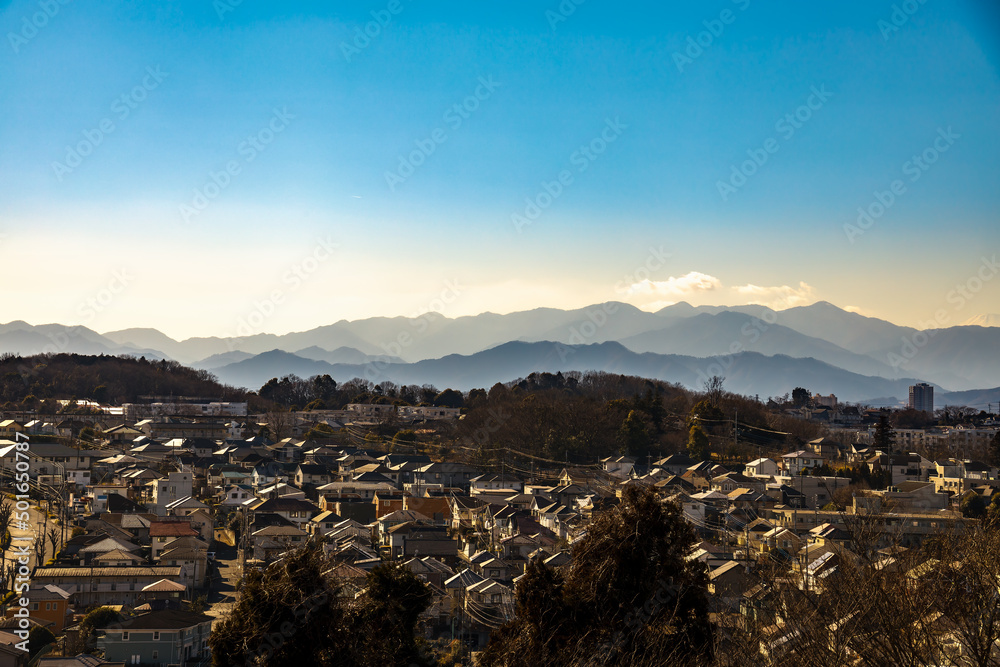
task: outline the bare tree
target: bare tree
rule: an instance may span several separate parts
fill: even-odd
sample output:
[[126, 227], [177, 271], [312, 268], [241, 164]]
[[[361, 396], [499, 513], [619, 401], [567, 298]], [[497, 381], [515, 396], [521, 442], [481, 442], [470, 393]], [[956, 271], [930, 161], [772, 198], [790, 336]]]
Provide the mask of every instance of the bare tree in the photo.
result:
[[12, 521], [13, 505], [5, 500], [0, 503], [0, 546], [4, 552], [9, 548], [11, 539], [9, 535], [9, 531]]
[[43, 533], [37, 536], [33, 542], [33, 550], [35, 554], [35, 568], [43, 566], [46, 560], [47, 550], [47, 544], [45, 534]]
[[287, 411], [276, 408], [267, 412], [265, 416], [271, 439], [277, 442], [290, 435], [292, 415]]
[[714, 407], [718, 407], [720, 404], [725, 392], [724, 387], [725, 378], [717, 375], [715, 375], [703, 383], [706, 395], [710, 403]]
[[60, 534], [59, 530], [55, 528], [51, 528], [48, 532], [48, 538], [51, 544], [52, 552], [54, 558], [58, 553], [60, 545], [59, 542], [60, 538]]

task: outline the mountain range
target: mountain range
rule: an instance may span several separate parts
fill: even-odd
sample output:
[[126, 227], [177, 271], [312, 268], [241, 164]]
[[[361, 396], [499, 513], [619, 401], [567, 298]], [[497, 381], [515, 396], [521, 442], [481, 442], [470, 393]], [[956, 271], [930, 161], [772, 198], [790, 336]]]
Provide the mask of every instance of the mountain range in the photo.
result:
[[[981, 403], [1000, 401], [1000, 372], [1000, 327], [973, 324], [923, 331], [843, 310], [826, 302], [776, 311], [760, 306], [694, 306], [681, 302], [651, 313], [623, 303], [611, 302], [573, 310], [542, 308], [503, 315], [489, 313], [450, 319], [432, 312], [416, 318], [381, 317], [352, 321], [343, 320], [307, 331], [278, 335], [264, 333], [235, 338], [202, 337], [177, 341], [152, 328], [133, 328], [100, 334], [85, 327], [54, 324], [34, 326], [20, 321], [0, 325], [0, 351], [25, 355], [43, 352], [72, 352], [84, 354], [122, 354], [170, 359], [215, 373], [222, 382], [255, 389], [272, 377], [293, 373], [304, 377], [327, 372], [339, 381], [355, 377], [467, 389], [515, 379], [536, 371], [600, 370], [654, 377], [696, 388], [710, 375], [725, 375], [728, 390], [763, 396], [784, 394], [797, 385], [854, 402], [879, 397], [905, 397], [908, 385], [922, 380], [937, 385], [936, 403], [942, 404], [952, 391], [970, 392]], [[975, 320], [990, 325], [1000, 321], [1000, 317], [988, 315]]]

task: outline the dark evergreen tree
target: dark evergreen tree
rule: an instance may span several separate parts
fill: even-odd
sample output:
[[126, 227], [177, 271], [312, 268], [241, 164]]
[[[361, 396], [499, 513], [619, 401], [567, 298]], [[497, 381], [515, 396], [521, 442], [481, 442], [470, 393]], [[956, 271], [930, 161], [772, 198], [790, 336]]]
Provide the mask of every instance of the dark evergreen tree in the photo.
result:
[[712, 658], [713, 632], [708, 616], [707, 576], [702, 563], [686, 560], [697, 538], [675, 505], [664, 505], [654, 493], [634, 487], [627, 488], [619, 505], [596, 518], [584, 538], [574, 547], [573, 560], [564, 579], [538, 562], [531, 564], [516, 590], [516, 618], [494, 634], [481, 659], [483, 667], [514, 667], [598, 665], [626, 666], [707, 664]]

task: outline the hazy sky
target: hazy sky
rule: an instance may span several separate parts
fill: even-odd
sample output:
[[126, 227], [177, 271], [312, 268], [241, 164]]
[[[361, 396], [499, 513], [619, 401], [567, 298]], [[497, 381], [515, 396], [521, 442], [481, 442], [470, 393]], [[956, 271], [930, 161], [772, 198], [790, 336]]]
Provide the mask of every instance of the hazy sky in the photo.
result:
[[1000, 310], [1000, 268], [990, 262], [1000, 249], [1000, 15], [986, 3], [907, 0], [825, 3], [821, 6], [748, 0], [690, 3], [577, 1], [473, 3], [399, 1], [336, 3], [239, 0], [157, 3], [0, 1], [0, 287], [0, 321], [81, 323], [100, 331], [150, 325], [176, 337], [234, 334], [241, 321], [275, 334], [374, 315], [413, 315], [432, 308], [450, 316], [622, 300], [650, 310], [682, 299], [697, 305], [760, 302], [778, 308], [824, 300], [903, 324], [918, 325], [945, 308], [952, 323]]

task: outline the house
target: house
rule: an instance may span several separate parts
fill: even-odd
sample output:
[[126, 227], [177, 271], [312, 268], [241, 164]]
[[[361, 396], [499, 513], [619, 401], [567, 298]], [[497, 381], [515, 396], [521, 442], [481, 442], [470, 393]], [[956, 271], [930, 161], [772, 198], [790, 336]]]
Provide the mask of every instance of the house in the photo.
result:
[[806, 443], [805, 449], [812, 453], [824, 459], [829, 460], [839, 458], [841, 450], [841, 446], [839, 442], [830, 438], [823, 437], [817, 439], [811, 440]]
[[[767, 493], [773, 497], [772, 492], [776, 485], [784, 485], [798, 492], [801, 496], [801, 500], [792, 502], [800, 502], [806, 507], [811, 509], [820, 508], [826, 505], [831, 501], [836, 490], [849, 485], [852, 481], [846, 477], [818, 477], [811, 475], [800, 475], [793, 477], [778, 476], [774, 478], [775, 482], [768, 485]], [[780, 501], [780, 497], [775, 499]], [[790, 496], [795, 494], [786, 494]]]
[[447, 528], [443, 526], [431, 524], [425, 521], [412, 521], [393, 526], [386, 531], [382, 548], [393, 558], [402, 558], [432, 556], [457, 559], [457, 543], [449, 536]]
[[99, 632], [98, 646], [103, 649], [107, 659], [133, 664], [156, 666], [199, 664], [210, 655], [208, 643], [213, 618], [201, 613], [177, 610], [162, 610], [149, 612], [113, 625]]
[[768, 479], [778, 474], [778, 464], [769, 458], [759, 458], [746, 465], [744, 472], [747, 476]]
[[631, 475], [633, 469], [635, 465], [635, 460], [626, 456], [619, 456], [617, 457], [608, 457], [600, 460], [605, 472], [619, 479], [628, 479]]
[[799, 450], [782, 456], [782, 463], [787, 475], [792, 476], [799, 475], [803, 470], [807, 470], [824, 465], [824, 458], [807, 450]]
[[21, 667], [28, 664], [29, 654], [17, 647], [17, 644], [26, 641], [17, 635], [6, 631], [0, 631], [0, 667]]
[[296, 486], [301, 487], [307, 484], [316, 486], [330, 483], [333, 479], [329, 469], [325, 466], [313, 464], [300, 463], [297, 467], [294, 479]]
[[751, 489], [759, 492], [763, 492], [765, 488], [765, 482], [759, 478], [746, 476], [739, 473], [731, 472], [715, 477], [711, 481], [711, 489], [725, 494], [729, 494], [738, 489]]
[[124, 423], [110, 428], [104, 431], [104, 437], [113, 445], [121, 445], [132, 442], [136, 438], [144, 435], [144, 432], [134, 427]]
[[143, 587], [166, 578], [175, 581], [183, 577], [182, 567], [148, 566], [104, 567], [73, 567], [51, 566], [38, 568], [33, 575], [33, 583], [42, 586], [52, 584], [70, 593], [70, 600], [73, 605], [84, 608], [96, 605], [134, 605], [141, 596]]
[[6, 439], [15, 440], [16, 434], [25, 432], [25, 425], [13, 419], [7, 419], [0, 421], [0, 438]]
[[429, 518], [418, 512], [407, 510], [400, 510], [382, 516], [378, 518], [376, 526], [378, 539], [381, 544], [388, 544], [388, 531], [395, 526], [408, 522], [427, 522]]
[[309, 535], [325, 536], [332, 532], [337, 524], [342, 522], [341, 517], [335, 513], [330, 511], [325, 511], [311, 518], [306, 525], [306, 530]]
[[180, 581], [191, 590], [204, 587], [207, 580], [208, 568], [207, 543], [192, 537], [181, 537], [167, 543], [166, 547], [159, 555], [158, 565], [181, 567], [185, 577]]
[[470, 480], [470, 494], [475, 495], [483, 493], [494, 493], [498, 491], [509, 491], [512, 493], [522, 493], [524, 486], [522, 481], [508, 474], [496, 474], [490, 473], [475, 477]]
[[892, 473], [890, 478], [893, 485], [900, 482], [909, 481], [925, 481], [936, 467], [928, 460], [917, 454], [896, 453], [891, 456], [879, 452], [869, 457], [865, 462], [873, 473], [877, 470], [888, 470]]
[[418, 576], [437, 588], [442, 588], [445, 580], [454, 576], [455, 572], [450, 568], [439, 560], [428, 556], [421, 558], [412, 558], [402, 565]]
[[692, 466], [697, 463], [687, 455], [682, 453], [678, 453], [659, 460], [653, 463], [654, 468], [658, 468], [667, 472], [672, 475], [680, 476]]
[[936, 475], [931, 478], [935, 484], [935, 489], [939, 492], [945, 492], [959, 495], [963, 495], [972, 488], [997, 477], [996, 470], [978, 461], [955, 459], [942, 460], [936, 463]]
[[400, 419], [406, 421], [429, 420], [456, 420], [460, 418], [461, 412], [460, 408], [441, 407], [431, 406], [399, 406], [398, 410]]
[[193, 497], [188, 496], [167, 504], [166, 509], [166, 516], [171, 517], [185, 517], [199, 511], [204, 512], [208, 510], [208, 506]]
[[[25, 596], [30, 600], [29, 606], [30, 618], [47, 626], [53, 633], [58, 634], [64, 630], [72, 616], [69, 609], [70, 592], [51, 584], [46, 585], [32, 585]], [[12, 605], [7, 608], [6, 618], [14, 618], [15, 613], [20, 607]]]
[[150, 546], [151, 552], [150, 556], [153, 561], [159, 560], [160, 553], [164, 551], [169, 543], [180, 537], [199, 537], [199, 533], [186, 521], [157, 521], [150, 524]]
[[395, 490], [390, 491], [380, 491], [376, 492], [371, 502], [375, 507], [375, 514], [376, 518], [404, 509], [404, 503], [405, 499], [403, 494]]
[[253, 490], [249, 485], [241, 484], [234, 484], [225, 488], [222, 494], [222, 500], [219, 505], [228, 508], [233, 508], [242, 506], [247, 501], [255, 497]]
[[92, 543], [79, 549], [77, 553], [81, 560], [82, 564], [89, 565], [93, 562], [95, 558], [103, 554], [118, 550], [129, 553], [135, 552], [139, 550], [139, 546], [128, 541], [128, 534], [117, 529], [112, 529], [120, 535], [120, 537], [113, 537], [109, 536], [101, 538], [103, 536], [87, 536], [95, 539]]
[[254, 531], [251, 535], [253, 546], [253, 558], [265, 562], [269, 562], [285, 552], [300, 546], [304, 543], [308, 536], [306, 532], [294, 526], [278, 526], [274, 525]]
[[430, 484], [442, 484], [447, 487], [454, 487], [468, 490], [470, 486], [470, 480], [474, 477], [479, 475], [480, 471], [470, 466], [459, 463], [440, 462], [426, 465], [414, 471], [414, 481]]
[[303, 528], [310, 518], [321, 511], [313, 503], [297, 498], [279, 497], [258, 502], [250, 507], [254, 512], [278, 514], [299, 528]]
[[791, 531], [786, 528], [778, 526], [768, 531], [763, 535], [763, 544], [767, 551], [771, 551], [779, 549], [790, 555], [796, 554], [804, 544], [803, 539]]
[[159, 516], [168, 516], [167, 506], [178, 500], [193, 496], [193, 487], [192, 472], [170, 472], [167, 477], [157, 480], [153, 488], [153, 497], [152, 502], [154, 512]]
[[746, 572], [746, 564], [739, 561], [730, 561], [712, 570], [709, 574], [709, 584], [708, 589], [710, 593], [732, 604], [738, 604], [738, 600], [751, 587], [751, 581]]
[[444, 525], [448, 525], [451, 521], [451, 504], [448, 498], [441, 496], [423, 497], [403, 496], [403, 502], [402, 509], [415, 511], [427, 517], [430, 522]]

